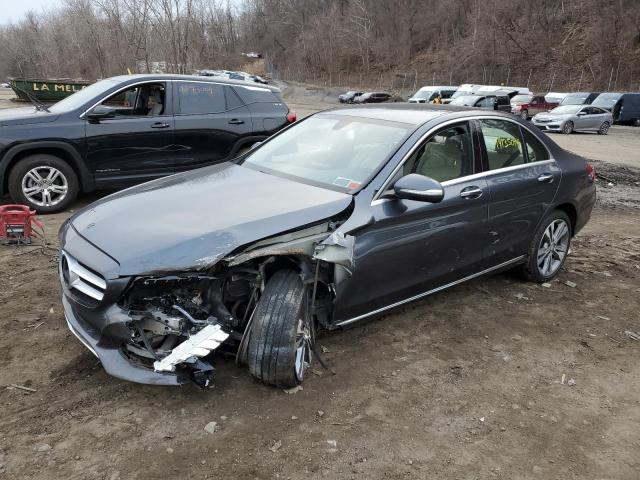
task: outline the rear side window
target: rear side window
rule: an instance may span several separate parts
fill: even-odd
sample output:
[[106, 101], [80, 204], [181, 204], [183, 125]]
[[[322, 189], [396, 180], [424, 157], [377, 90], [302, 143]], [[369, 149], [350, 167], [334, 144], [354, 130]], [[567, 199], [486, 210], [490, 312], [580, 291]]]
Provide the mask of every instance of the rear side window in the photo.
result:
[[528, 162], [535, 162], [540, 161], [549, 160], [549, 154], [547, 150], [540, 140], [537, 139], [532, 133], [527, 130], [523, 128], [522, 131], [527, 150], [528, 158]]
[[519, 126], [508, 121], [495, 119], [484, 119], [479, 121], [481, 126], [481, 130], [484, 138], [490, 170], [494, 170], [507, 167], [524, 164], [525, 158], [522, 146]]
[[203, 114], [223, 112], [226, 108], [224, 89], [222, 85], [211, 83], [181, 82], [178, 87], [178, 94], [181, 114]]
[[270, 89], [255, 87], [234, 86], [233, 89], [240, 97], [245, 104], [270, 102], [268, 103], [278, 102], [282, 101]]

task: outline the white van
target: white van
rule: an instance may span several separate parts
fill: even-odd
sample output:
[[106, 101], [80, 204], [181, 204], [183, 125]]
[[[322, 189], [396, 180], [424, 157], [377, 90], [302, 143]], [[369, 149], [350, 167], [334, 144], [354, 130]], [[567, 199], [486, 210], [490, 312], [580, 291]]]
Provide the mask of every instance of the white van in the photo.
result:
[[432, 103], [438, 95], [444, 100], [450, 98], [456, 91], [459, 87], [451, 86], [425, 86], [418, 90], [412, 97], [408, 99], [408, 103]]

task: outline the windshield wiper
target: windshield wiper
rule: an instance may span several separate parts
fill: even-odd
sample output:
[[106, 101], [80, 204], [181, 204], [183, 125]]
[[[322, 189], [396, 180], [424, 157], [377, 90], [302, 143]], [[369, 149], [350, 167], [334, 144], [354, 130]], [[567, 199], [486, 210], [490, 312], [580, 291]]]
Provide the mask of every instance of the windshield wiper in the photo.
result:
[[50, 111], [46, 105], [37, 99], [27, 91], [22, 89], [21, 88], [14, 85], [14, 88], [18, 90], [24, 94], [30, 101], [33, 104], [37, 111], [44, 111], [50, 113]]

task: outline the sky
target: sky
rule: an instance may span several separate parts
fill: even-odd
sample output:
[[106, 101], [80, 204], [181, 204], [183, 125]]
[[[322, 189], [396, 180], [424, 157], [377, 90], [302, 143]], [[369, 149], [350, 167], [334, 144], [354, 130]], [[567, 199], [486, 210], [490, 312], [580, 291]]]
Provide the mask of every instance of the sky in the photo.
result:
[[0, 24], [6, 24], [10, 22], [14, 22], [23, 18], [26, 13], [31, 10], [38, 12], [42, 11], [43, 7], [47, 9], [51, 9], [63, 3], [61, 0], [0, 0]]

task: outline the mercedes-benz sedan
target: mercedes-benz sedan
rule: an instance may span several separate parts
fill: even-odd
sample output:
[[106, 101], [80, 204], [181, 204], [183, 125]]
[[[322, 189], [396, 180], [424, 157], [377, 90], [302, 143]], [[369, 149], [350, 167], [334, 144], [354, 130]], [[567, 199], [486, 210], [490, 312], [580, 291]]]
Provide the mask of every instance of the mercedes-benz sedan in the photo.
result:
[[62, 300], [69, 328], [100, 360], [108, 373], [135, 382], [175, 385], [192, 380], [206, 386], [212, 379], [214, 350], [232, 353], [259, 381], [288, 388], [301, 383], [311, 362], [317, 328], [334, 329], [368, 319], [480, 275], [516, 267], [530, 280], [545, 283], [557, 275], [567, 257], [572, 237], [588, 222], [595, 200], [594, 170], [584, 159], [559, 148], [551, 139], [509, 114], [443, 106], [400, 105], [345, 107], [318, 113], [287, 128], [237, 160], [172, 176], [118, 192], [79, 211], [64, 224], [60, 231]]

